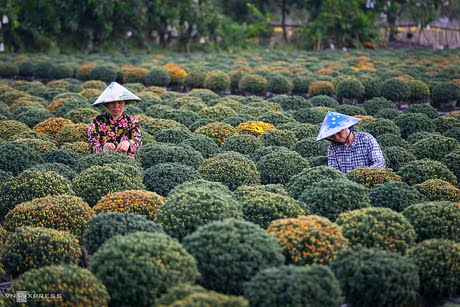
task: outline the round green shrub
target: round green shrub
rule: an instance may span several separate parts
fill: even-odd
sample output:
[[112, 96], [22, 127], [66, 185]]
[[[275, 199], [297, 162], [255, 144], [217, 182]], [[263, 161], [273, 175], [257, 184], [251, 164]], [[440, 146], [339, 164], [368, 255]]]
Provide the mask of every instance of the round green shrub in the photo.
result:
[[312, 124], [304, 123], [305, 124], [297, 123], [286, 123], [288, 124], [281, 125], [277, 128], [282, 129], [286, 129], [292, 131], [295, 135], [298, 140], [301, 140], [310, 137], [314, 137], [318, 134], [319, 128], [320, 127]]
[[313, 81], [310, 85], [308, 89], [308, 93], [311, 97], [321, 95], [325, 95], [330, 96], [334, 95], [335, 91], [333, 83], [332, 83], [328, 81]]
[[420, 284], [417, 267], [414, 262], [407, 258], [398, 254], [385, 251], [358, 247], [354, 249], [349, 249], [341, 251], [331, 265], [332, 270], [339, 281], [347, 302], [355, 306], [394, 306], [412, 302], [414, 296]]
[[266, 91], [268, 84], [268, 80], [263, 77], [258, 75], [252, 74], [245, 74], [240, 80], [238, 84], [238, 88], [242, 91], [246, 92], [246, 93], [255, 95], [260, 94]]
[[403, 181], [411, 185], [418, 184], [430, 179], [439, 179], [444, 180], [455, 185], [457, 184], [457, 179], [454, 173], [451, 172], [447, 166], [442, 163], [441, 162], [427, 159], [423, 159], [410, 162], [398, 170], [398, 174], [402, 177]]
[[248, 301], [241, 296], [226, 295], [213, 291], [195, 291], [185, 295], [180, 299], [173, 301], [172, 304], [179, 307], [182, 306], [235, 306], [248, 307], [249, 305]]
[[74, 123], [81, 123], [90, 124], [94, 118], [100, 114], [100, 112], [90, 108], [80, 108], [78, 109], [72, 110], [68, 112], [64, 115], [64, 118], [69, 119]]
[[382, 118], [390, 120], [392, 120], [401, 114], [401, 113], [399, 110], [391, 108], [383, 108], [385, 109], [380, 109], [375, 115], [376, 118]]
[[29, 201], [19, 204], [8, 213], [5, 217], [4, 226], [6, 230], [13, 231], [18, 227], [28, 226], [37, 227], [43, 227], [66, 231], [71, 233], [79, 239], [81, 239], [89, 220], [96, 214], [81, 198], [71, 195], [62, 194], [64, 195], [53, 195], [40, 198], [35, 198]]
[[244, 284], [244, 295], [249, 301], [252, 306], [339, 306], [341, 293], [340, 284], [330, 269], [327, 267], [317, 265], [307, 266], [297, 266], [289, 265], [265, 269], [259, 272], [248, 282]]
[[290, 196], [296, 199], [298, 199], [302, 193], [310, 187], [314, 183], [324, 179], [341, 179], [345, 180], [347, 178], [344, 174], [337, 170], [327, 166], [319, 166], [317, 167], [307, 168], [300, 173], [292, 177], [286, 185], [286, 189]]
[[458, 277], [460, 274], [460, 244], [453, 241], [442, 239], [426, 240], [418, 244], [413, 248], [408, 251], [408, 257], [419, 267], [420, 285], [420, 293], [426, 297], [433, 298], [438, 297], [459, 295], [460, 289], [460, 282]]
[[334, 107], [334, 108], [336, 112], [352, 116], [357, 115], [361, 115], [366, 116], [367, 114], [366, 110], [364, 108], [356, 106], [350, 105], [341, 105]]
[[198, 179], [199, 175], [195, 168], [185, 165], [177, 163], [161, 163], [153, 166], [145, 170], [145, 174], [143, 182], [146, 188], [150, 191], [155, 192], [161, 195], [167, 195], [173, 188], [182, 183], [193, 180]]
[[0, 77], [5, 78], [11, 78], [18, 75], [19, 73], [18, 65], [14, 63], [7, 63], [1, 62], [0, 65]]
[[78, 240], [75, 236], [65, 231], [61, 231], [42, 227], [31, 227], [25, 226], [16, 228], [8, 237], [5, 243], [1, 261], [5, 271], [15, 277], [31, 269], [54, 264], [76, 264], [78, 263], [81, 252]]
[[349, 99], [356, 99], [360, 98], [364, 95], [365, 89], [364, 85], [358, 80], [356, 79], [347, 79], [340, 81], [336, 86], [336, 92], [337, 96]]
[[[269, 111], [279, 112], [283, 111], [281, 106], [278, 103], [264, 100], [262, 101], [252, 102], [247, 105], [253, 107], [258, 107], [263, 108]], [[240, 109], [236, 111], [241, 111], [243, 105], [240, 105]]]
[[299, 122], [304, 123], [314, 124], [318, 124], [322, 123], [327, 112], [331, 110], [330, 108], [324, 107], [314, 107], [312, 108], [306, 109], [302, 109], [298, 110], [293, 113], [293, 117]]
[[296, 152], [288, 150], [282, 150], [263, 156], [257, 163], [257, 168], [260, 172], [261, 176], [261, 182], [264, 184], [268, 184], [272, 183], [277, 184], [285, 184], [289, 181], [291, 177], [299, 173], [304, 169], [309, 167], [308, 161]]
[[[185, 237], [183, 242], [184, 246], [197, 260], [199, 270], [202, 274], [200, 282], [206, 288], [229, 294], [241, 294], [243, 291], [243, 283], [250, 280], [257, 272], [270, 267], [278, 266], [285, 262], [282, 250], [276, 239], [261, 228], [253, 223], [231, 219], [223, 220], [210, 223], [200, 228], [189, 236]], [[208, 247], [213, 245], [213, 249]]]
[[430, 90], [427, 84], [419, 80], [413, 80], [408, 82], [408, 86], [410, 87], [410, 98], [409, 96], [410, 101], [415, 102], [426, 101], [429, 97], [430, 99]]
[[460, 127], [454, 127], [444, 132], [443, 135], [447, 137], [453, 138], [460, 142]]
[[267, 228], [272, 221], [285, 218], [296, 218], [296, 217], [308, 214], [308, 206], [288, 196], [266, 191], [257, 191], [250, 192], [241, 198], [241, 204], [243, 209], [244, 219], [259, 225], [263, 228]]
[[401, 129], [401, 135], [405, 140], [412, 134], [417, 132], [430, 131], [434, 131], [434, 126], [432, 122], [428, 116], [424, 114], [420, 113], [405, 113], [400, 115], [393, 120], [397, 126]]
[[444, 133], [449, 130], [455, 128], [460, 127], [460, 120], [454, 117], [444, 116], [440, 116], [432, 121], [435, 127], [435, 131], [440, 133]]
[[342, 227], [343, 234], [349, 241], [351, 246], [361, 245], [365, 247], [383, 249], [404, 254], [406, 250], [415, 244], [416, 233], [414, 229], [407, 219], [401, 214], [394, 211], [388, 208], [374, 208], [370, 207], [341, 213], [336, 220], [337, 224]]
[[324, 141], [316, 141], [316, 138], [312, 138], [308, 137], [310, 138], [305, 138], [301, 140], [292, 146], [291, 149], [298, 153], [303, 157], [308, 159], [317, 156], [323, 156], [327, 155], [328, 148], [329, 142], [322, 140]]
[[220, 106], [217, 105], [215, 106], [205, 108], [198, 112], [199, 117], [210, 119], [214, 121], [219, 121], [223, 120], [227, 117], [236, 114], [236, 111], [229, 107], [224, 106], [220, 105]]
[[15, 176], [24, 170], [37, 164], [43, 163], [43, 159], [41, 158], [40, 153], [29, 146], [21, 143], [15, 142], [10, 142], [0, 142], [0, 169], [1, 169], [7, 172], [11, 172]]
[[84, 233], [83, 242], [90, 254], [94, 254], [101, 245], [109, 239], [118, 235], [124, 235], [139, 231], [146, 232], [163, 233], [162, 227], [158, 224], [149, 220], [144, 216], [132, 213], [122, 212], [108, 212], [99, 214], [91, 219], [85, 232]]
[[433, 107], [431, 105], [421, 104], [413, 104], [411, 105], [402, 112], [405, 113], [421, 113], [427, 115], [429, 118], [434, 119], [439, 117], [438, 111]]
[[171, 79], [169, 74], [167, 70], [162, 68], [154, 68], [147, 73], [144, 78], [144, 82], [146, 86], [157, 86], [164, 87], [168, 85], [170, 83]]
[[392, 147], [383, 148], [383, 151], [387, 167], [392, 169], [397, 172], [399, 170], [410, 162], [416, 160], [416, 157], [408, 150], [402, 147], [396, 146], [390, 146]]
[[289, 148], [298, 142], [297, 138], [294, 132], [287, 130], [268, 130], [264, 132], [259, 136], [259, 139], [263, 145], [264, 146], [283, 146], [287, 148]]
[[458, 141], [452, 138], [441, 136], [431, 136], [420, 140], [411, 146], [411, 152], [419, 159], [425, 159], [423, 158], [439, 161], [443, 159], [445, 155], [457, 149], [460, 149], [460, 145]]
[[174, 108], [168, 105], [158, 104], [156, 104], [152, 106], [148, 106], [145, 110], [144, 114], [150, 117], [155, 118], [161, 118], [163, 114], [167, 113], [166, 112], [172, 111], [175, 109]]
[[73, 180], [73, 186], [77, 195], [83, 198], [91, 207], [95, 206], [99, 199], [109, 193], [111, 193], [126, 190], [140, 190], [144, 189], [144, 185], [137, 180], [133, 180], [132, 176], [123, 172], [119, 169], [114, 169], [108, 165], [98, 166], [100, 165], [95, 165], [80, 172]]
[[431, 97], [432, 97], [432, 101], [435, 106], [437, 106], [443, 103], [445, 103], [459, 99], [460, 95], [460, 88], [458, 85], [451, 82], [440, 82], [433, 87]]
[[155, 216], [155, 221], [162, 225], [166, 233], [181, 241], [186, 236], [192, 233], [199, 227], [207, 224], [212, 221], [223, 220], [227, 218], [235, 218], [242, 219], [242, 209], [240, 204], [229, 194], [222, 191], [218, 194], [211, 189], [206, 187], [188, 187], [178, 191], [174, 191], [173, 195], [169, 196], [164, 205], [160, 207]]
[[40, 122], [41, 122], [53, 116], [52, 114], [47, 111], [47, 110], [34, 107], [29, 107], [27, 111], [22, 112], [15, 116], [14, 115], [14, 120], [25, 123], [28, 127], [32, 128], [33, 127]]
[[57, 149], [56, 145], [55, 143], [51, 141], [47, 141], [39, 139], [31, 138], [19, 138], [15, 140], [14, 141], [14, 142], [19, 143], [26, 145], [40, 153], [45, 153], [49, 151]]
[[220, 152], [219, 146], [211, 139], [208, 137], [204, 135], [195, 135], [180, 143], [180, 145], [190, 146], [192, 148], [201, 153], [204, 158], [206, 159]]
[[74, 151], [68, 150], [57, 149], [45, 153], [43, 154], [43, 158], [45, 162], [52, 163], [61, 163], [69, 166], [75, 169], [79, 161], [79, 159], [83, 156], [79, 153]]
[[219, 182], [215, 182], [202, 179], [197, 179], [192, 181], [188, 181], [181, 184], [172, 189], [168, 196], [169, 199], [178, 193], [188, 192], [191, 188], [193, 190], [195, 189], [212, 190], [217, 193], [217, 192], [223, 195], [227, 195], [232, 196], [233, 192], [226, 186]]
[[55, 162], [51, 163], [48, 163], [38, 164], [28, 169], [28, 170], [33, 171], [53, 171], [66, 178], [70, 180], [71, 180], [76, 176], [76, 172], [70, 166], [60, 163]]
[[65, 63], [54, 63], [48, 67], [48, 75], [50, 79], [59, 79], [70, 78], [74, 76], [74, 69], [71, 64]]
[[391, 79], [384, 81], [381, 87], [381, 95], [387, 99], [396, 102], [409, 100], [411, 94], [411, 90], [408, 84], [404, 81], [396, 79]]
[[23, 133], [30, 131], [30, 128], [25, 124], [19, 121], [15, 120], [4, 120], [6, 121], [2, 121], [2, 125], [0, 127], [0, 140], [4, 141], [7, 140], [13, 140], [18, 134]]
[[269, 154], [285, 150], [289, 150], [288, 148], [281, 146], [265, 146], [267, 147], [262, 147], [254, 152], [252, 156], [251, 157], [252, 160], [257, 163], [261, 158]]
[[376, 78], [373, 78], [369, 77], [371, 78], [366, 78], [362, 80], [362, 83], [365, 89], [364, 93], [364, 97], [370, 99], [381, 96], [381, 87], [383, 83], [384, 82], [380, 79]]
[[278, 73], [274, 73], [268, 77], [267, 91], [272, 93], [279, 94], [284, 94], [288, 93], [293, 90], [293, 85], [292, 81], [288, 78]]
[[424, 196], [426, 200], [433, 201], [445, 201], [460, 202], [460, 189], [454, 186], [450, 183], [443, 180], [437, 179], [431, 179], [419, 184], [413, 186]]
[[255, 151], [263, 146], [263, 144], [261, 140], [252, 135], [246, 134], [237, 135], [231, 136], [225, 139], [223, 144], [221, 148], [222, 151], [232, 151], [240, 153], [244, 155], [252, 155]]
[[356, 168], [348, 172], [346, 176], [349, 180], [353, 181], [362, 185], [370, 189], [374, 187], [379, 184], [394, 181], [401, 181], [401, 177], [394, 172], [390, 169], [384, 168], [368, 168]]
[[362, 130], [371, 134], [375, 137], [379, 136], [380, 135], [390, 133], [388, 134], [400, 135], [400, 128], [392, 121], [388, 119], [380, 118], [376, 118], [370, 122], [362, 125]]
[[137, 153], [138, 160], [142, 165], [145, 170], [155, 165], [162, 163], [167, 163], [169, 162], [174, 163], [178, 163], [190, 166], [195, 167], [202, 163], [203, 159], [202, 155], [197, 151], [190, 147], [186, 146], [181, 146], [169, 144], [153, 143], [141, 147]]
[[232, 190], [235, 190], [238, 186], [248, 184], [256, 184], [260, 182], [260, 174], [254, 163], [240, 153], [232, 152], [227, 152], [218, 154], [204, 161], [198, 168], [199, 172], [203, 179], [221, 182], [226, 185]]
[[252, 193], [263, 192], [268, 192], [278, 194], [285, 196], [289, 196], [285, 189], [283, 185], [279, 184], [270, 184], [266, 185], [247, 185], [241, 186], [234, 191], [234, 195], [241, 201], [242, 200], [246, 197], [250, 197]]
[[410, 147], [409, 143], [405, 140], [400, 137], [399, 134], [397, 135], [393, 133], [383, 133], [385, 134], [380, 134], [376, 136], [376, 139], [381, 148], [384, 150], [390, 147], [395, 147], [393, 146], [401, 147], [405, 149], [409, 149]]
[[187, 139], [192, 137], [195, 135], [186, 128], [182, 127], [175, 127], [173, 128], [167, 129], [163, 129], [156, 132], [153, 135], [156, 141], [164, 143], [180, 144], [181, 143]]
[[283, 110], [296, 110], [313, 107], [311, 103], [301, 96], [291, 95], [278, 95], [267, 100], [270, 102], [274, 102], [278, 104], [282, 107]]
[[100, 80], [109, 83], [116, 80], [119, 69], [115, 64], [109, 63], [104, 63], [102, 64], [98, 64], [90, 71], [89, 76], [89, 80]]
[[291, 122], [295, 122], [294, 118], [291, 114], [284, 112], [265, 111], [265, 113], [257, 117], [257, 120], [260, 121], [273, 124], [275, 126], [277, 126]]
[[186, 110], [170, 110], [172, 111], [167, 111], [162, 114], [158, 116], [160, 118], [173, 120], [182, 124], [187, 127], [189, 127], [195, 122], [201, 119], [200, 115], [198, 115], [198, 113], [192, 111]]
[[190, 96], [194, 97], [198, 97], [202, 99], [205, 103], [207, 103], [212, 100], [220, 98], [220, 96], [208, 89], [193, 89], [187, 94]]
[[222, 123], [229, 124], [234, 127], [236, 127], [240, 124], [244, 122], [251, 121], [255, 121], [256, 117], [253, 116], [248, 114], [241, 114], [237, 113], [229, 116], [222, 120]]
[[225, 72], [218, 70], [214, 70], [210, 72], [209, 72], [206, 77], [204, 81], [204, 87], [211, 90], [216, 91], [221, 91], [230, 88], [231, 82], [231, 80], [229, 76]]
[[326, 107], [335, 108], [339, 106], [339, 104], [334, 98], [324, 95], [317, 95], [319, 96], [315, 96], [308, 100], [314, 107], [322, 106]]
[[456, 150], [446, 155], [442, 160], [443, 163], [454, 173], [458, 180], [459, 178], [460, 180], [460, 150]]
[[93, 154], [81, 157], [78, 161], [76, 168], [77, 171], [80, 172], [84, 170], [93, 166], [102, 166], [107, 164], [118, 163], [122, 163], [133, 166], [139, 168], [141, 167], [136, 161], [129, 157], [125, 154], [117, 152], [111, 151], [104, 152]]
[[70, 181], [55, 172], [45, 171], [31, 171], [27, 170], [0, 186], [0, 215], [4, 216], [18, 204], [37, 198], [44, 197], [50, 195], [59, 195], [64, 194], [75, 195]]
[[[195, 259], [175, 240], [168, 236], [161, 233], [135, 232], [124, 236], [118, 235], [106, 241], [94, 254], [89, 268], [91, 272], [103, 282], [108, 289], [111, 298], [110, 305], [133, 305], [137, 306], [154, 305], [158, 297], [172, 287], [184, 283], [194, 283], [199, 275]], [[125, 295], [128, 288], [131, 295]]]
[[202, 70], [195, 70], [197, 71], [192, 71], [187, 74], [184, 79], [184, 85], [191, 89], [200, 88], [204, 88], [204, 82], [206, 78], [207, 74], [206, 71]]
[[407, 207], [411, 205], [419, 203], [424, 200], [423, 195], [415, 188], [410, 186], [406, 183], [397, 181], [393, 181], [378, 185], [369, 191], [369, 195], [370, 201], [372, 206], [377, 207], [389, 208], [397, 212], [401, 212]]
[[460, 242], [460, 228], [458, 227], [458, 223], [460, 216], [460, 206], [454, 203], [446, 201], [440, 201], [438, 202], [430, 202], [414, 204], [406, 208], [402, 213], [409, 221], [413, 226], [417, 235], [417, 243], [428, 239], [445, 239]]
[[312, 77], [306, 75], [302, 75], [298, 74], [292, 79], [293, 85], [293, 92], [296, 93], [303, 93], [301, 94], [307, 93], [310, 85], [312, 81], [314, 81]]
[[[25, 289], [31, 289], [27, 294], [34, 295], [49, 295], [48, 298], [43, 299], [42, 304], [68, 306], [80, 305], [87, 306], [107, 306], [110, 298], [105, 285], [99, 280], [89, 271], [74, 265], [63, 264], [61, 265], [54, 265], [46, 266], [26, 272], [16, 279], [8, 293], [14, 294]], [[18, 303], [12, 296], [5, 298], [3, 302], [8, 306], [13, 306]]]
[[[324, 179], [315, 183], [314, 183], [303, 192], [298, 199], [300, 201], [310, 205], [311, 212], [327, 218], [334, 222], [340, 213], [356, 209], [364, 208], [370, 206], [370, 202], [367, 188], [359, 184], [349, 180], [337, 179]], [[336, 192], [340, 190], [340, 194]]]
[[369, 100], [368, 100], [363, 103], [363, 107], [367, 113], [368, 115], [372, 115], [373, 116], [383, 109], [396, 109], [396, 105], [391, 101], [383, 97], [375, 97]]

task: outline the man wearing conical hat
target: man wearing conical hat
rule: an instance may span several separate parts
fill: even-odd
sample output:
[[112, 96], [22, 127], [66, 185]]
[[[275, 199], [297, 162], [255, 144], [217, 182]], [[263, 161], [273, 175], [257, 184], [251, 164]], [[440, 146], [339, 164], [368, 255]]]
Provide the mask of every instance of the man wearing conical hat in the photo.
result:
[[107, 151], [113, 151], [127, 153], [130, 157], [134, 159], [134, 153], [142, 144], [139, 120], [133, 116], [128, 115], [123, 112], [127, 103], [142, 100], [127, 89], [116, 82], [112, 82], [91, 106], [104, 106], [108, 111], [96, 117], [90, 125], [88, 130], [89, 148], [93, 153], [97, 153]]
[[339, 113], [329, 111], [325, 117], [316, 140], [327, 139], [331, 141], [328, 148], [328, 166], [336, 169], [344, 173], [347, 173], [356, 168], [384, 168], [386, 165], [382, 151], [376, 140], [371, 134], [364, 132], [354, 132], [353, 126], [360, 121], [360, 119]]

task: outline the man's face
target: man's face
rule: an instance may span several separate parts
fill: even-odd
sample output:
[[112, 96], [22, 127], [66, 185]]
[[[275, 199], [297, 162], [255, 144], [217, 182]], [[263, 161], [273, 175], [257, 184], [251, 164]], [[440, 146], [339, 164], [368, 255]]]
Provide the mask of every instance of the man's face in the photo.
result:
[[335, 134], [329, 137], [332, 140], [339, 143], [344, 144], [350, 132], [349, 128], [346, 128]]

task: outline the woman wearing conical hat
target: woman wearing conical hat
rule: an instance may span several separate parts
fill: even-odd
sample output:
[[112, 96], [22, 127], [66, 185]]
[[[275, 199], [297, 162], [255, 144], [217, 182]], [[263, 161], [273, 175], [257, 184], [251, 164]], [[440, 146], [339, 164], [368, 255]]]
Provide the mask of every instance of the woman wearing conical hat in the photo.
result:
[[107, 151], [113, 151], [127, 153], [130, 157], [134, 159], [134, 153], [142, 144], [139, 120], [133, 116], [128, 115], [124, 113], [125, 105], [131, 102], [142, 100], [127, 89], [116, 82], [112, 82], [91, 106], [104, 106], [108, 111], [96, 117], [90, 125], [88, 130], [89, 148], [93, 153], [97, 153]]
[[361, 120], [350, 116], [339, 113], [329, 111], [325, 117], [316, 140], [327, 139], [331, 142], [328, 148], [328, 166], [336, 169], [344, 173], [347, 173], [356, 168], [384, 168], [386, 164], [381, 148], [374, 137], [370, 134], [366, 132], [354, 132], [353, 126]]

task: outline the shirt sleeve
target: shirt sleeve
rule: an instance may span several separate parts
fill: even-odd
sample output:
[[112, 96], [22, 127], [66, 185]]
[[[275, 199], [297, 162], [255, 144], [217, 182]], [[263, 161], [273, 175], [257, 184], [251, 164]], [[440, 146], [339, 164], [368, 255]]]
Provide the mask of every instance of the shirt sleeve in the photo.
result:
[[133, 119], [131, 125], [131, 127], [129, 135], [130, 147], [130, 151], [134, 153], [138, 148], [142, 146], [142, 142], [140, 125], [138, 120], [137, 119]]
[[89, 125], [88, 132], [88, 146], [90, 151], [94, 153], [98, 153], [103, 151], [103, 146], [105, 145], [101, 141], [102, 138], [99, 132], [99, 125], [96, 119]]
[[384, 168], [386, 167], [386, 163], [384, 158], [383, 153], [378, 143], [375, 138], [371, 135], [369, 135], [369, 156], [371, 163], [371, 165], [367, 168]]
[[330, 145], [328, 148], [328, 166], [335, 169], [340, 170], [339, 167], [337, 160], [337, 158], [334, 152], [334, 151]]

